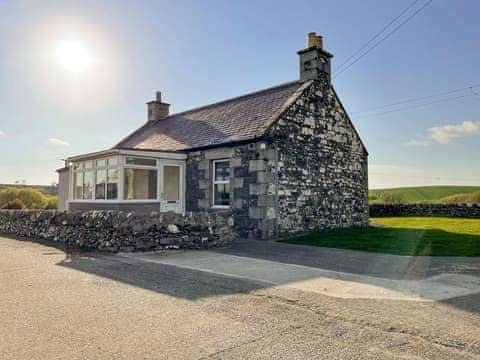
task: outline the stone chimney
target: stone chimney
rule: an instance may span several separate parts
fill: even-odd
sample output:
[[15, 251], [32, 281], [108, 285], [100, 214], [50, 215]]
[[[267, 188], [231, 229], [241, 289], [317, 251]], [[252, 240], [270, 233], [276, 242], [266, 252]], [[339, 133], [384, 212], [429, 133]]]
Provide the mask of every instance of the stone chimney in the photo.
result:
[[163, 103], [161, 97], [161, 92], [157, 90], [156, 95], [156, 99], [147, 103], [148, 111], [148, 121], [155, 121], [167, 118], [169, 115], [169, 108], [170, 104], [166, 103]]
[[300, 81], [304, 82], [310, 80], [319, 80], [323, 78], [327, 79], [330, 84], [331, 80], [331, 63], [330, 59], [334, 56], [323, 50], [323, 38], [314, 32], [312, 32], [307, 35], [307, 46], [305, 49], [298, 52], [300, 59]]

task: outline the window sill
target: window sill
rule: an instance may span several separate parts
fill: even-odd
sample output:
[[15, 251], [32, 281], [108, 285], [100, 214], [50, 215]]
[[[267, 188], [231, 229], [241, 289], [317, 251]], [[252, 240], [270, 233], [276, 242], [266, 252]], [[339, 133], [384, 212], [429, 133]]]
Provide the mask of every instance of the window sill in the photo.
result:
[[215, 205], [210, 208], [215, 209], [229, 209], [232, 207], [228, 205]]

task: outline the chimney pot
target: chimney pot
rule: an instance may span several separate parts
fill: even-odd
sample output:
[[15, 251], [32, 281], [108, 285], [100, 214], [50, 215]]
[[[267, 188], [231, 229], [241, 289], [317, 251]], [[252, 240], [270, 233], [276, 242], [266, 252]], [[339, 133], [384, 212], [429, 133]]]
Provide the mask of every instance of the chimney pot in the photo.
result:
[[323, 40], [322, 36], [316, 35], [316, 33], [314, 32], [309, 32], [307, 38], [307, 48], [315, 47], [321, 49], [323, 49]]
[[161, 103], [162, 102], [161, 95], [161, 91], [157, 91], [156, 94], [156, 101]]

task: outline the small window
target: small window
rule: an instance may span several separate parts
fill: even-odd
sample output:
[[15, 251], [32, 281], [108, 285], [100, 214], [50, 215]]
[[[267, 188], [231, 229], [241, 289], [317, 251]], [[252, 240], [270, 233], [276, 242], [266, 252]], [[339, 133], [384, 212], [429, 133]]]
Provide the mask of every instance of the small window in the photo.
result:
[[92, 169], [93, 165], [93, 161], [86, 161], [84, 164], [84, 168], [87, 169]]
[[127, 157], [126, 160], [126, 164], [129, 165], [149, 166], [156, 166], [156, 161], [155, 159], [141, 158], [131, 157]]
[[230, 206], [230, 168], [229, 161], [221, 160], [213, 162], [213, 205], [226, 207]]

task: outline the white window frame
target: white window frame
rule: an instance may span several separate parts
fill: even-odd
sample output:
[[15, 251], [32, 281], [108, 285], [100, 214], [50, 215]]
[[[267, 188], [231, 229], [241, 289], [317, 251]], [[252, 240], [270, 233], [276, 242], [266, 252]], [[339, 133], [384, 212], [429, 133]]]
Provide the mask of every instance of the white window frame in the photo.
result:
[[[78, 162], [73, 165], [78, 165], [78, 168], [76, 170], [73, 166], [72, 181], [72, 198], [76, 201], [82, 201], [89, 202], [94, 201], [95, 197], [95, 170], [94, 166], [95, 162], [90, 160]], [[88, 172], [92, 174], [92, 198], [84, 199], [85, 179], [85, 173]], [[76, 187], [76, 176], [78, 173], [82, 173], [82, 194], [81, 199], [75, 199]], [[92, 163], [92, 167], [86, 169], [85, 165], [88, 161]]]
[[[117, 202], [120, 198], [120, 192], [119, 194], [120, 186], [120, 158], [117, 156], [112, 156], [106, 157], [97, 158], [93, 160], [94, 164], [93, 166], [94, 170], [94, 196], [93, 201], [98, 202], [110, 201]], [[117, 170], [117, 199], [107, 199], [108, 189], [108, 170]], [[105, 170], [106, 175], [105, 176], [105, 193], [103, 199], [96, 199], [97, 174], [97, 170]], [[115, 165], [109, 165], [109, 160], [116, 159], [118, 163]], [[97, 162], [102, 160], [106, 161], [104, 166], [97, 166]]]
[[216, 180], [215, 175], [215, 168], [217, 163], [226, 162], [227, 162], [229, 168], [230, 166], [230, 160], [228, 159], [219, 159], [217, 160], [213, 160], [212, 163], [212, 208], [217, 209], [227, 209], [231, 208], [232, 199], [231, 196], [231, 190], [230, 193], [230, 204], [228, 205], [216, 205], [215, 202], [215, 185], [224, 184], [230, 184], [231, 174], [231, 169], [229, 173], [229, 178], [226, 180]]
[[[71, 202], [84, 202], [88, 203], [95, 202], [107, 202], [114, 203], [120, 201], [120, 183], [117, 184], [117, 199], [111, 199], [107, 200], [106, 197], [107, 189], [105, 190], [105, 199], [96, 199], [97, 171], [98, 170], [106, 170], [106, 181], [108, 181], [108, 169], [117, 169], [119, 172], [119, 177], [118, 181], [120, 181], [120, 157], [116, 156], [110, 156], [104, 158], [104, 157], [79, 161], [72, 163], [72, 171]], [[92, 198], [84, 199], [83, 196], [83, 188], [82, 191], [82, 199], [75, 199], [75, 177], [76, 173], [84, 173], [87, 172], [92, 172]], [[116, 157], [117, 161], [117, 166], [108, 166], [108, 160]], [[106, 165], [104, 166], [97, 167], [97, 160], [106, 160]], [[93, 165], [89, 168], [85, 168], [85, 163], [90, 161]], [[79, 166], [78, 170], [73, 167], [78, 164]]]
[[[159, 169], [159, 160], [155, 158], [151, 158], [140, 156], [131, 155], [127, 155], [122, 157], [122, 162], [123, 166], [121, 168], [122, 193], [121, 198], [123, 201], [131, 203], [132, 202], [139, 202], [146, 203], [150, 202], [155, 203], [160, 201], [160, 185], [159, 176], [161, 175]], [[157, 173], [157, 182], [156, 195], [155, 199], [125, 199], [124, 193], [125, 177], [124, 179], [125, 173], [125, 169], [132, 169], [155, 170]], [[141, 158], [155, 161], [155, 165], [150, 166], [148, 165], [143, 165], [127, 164], [127, 158]]]

